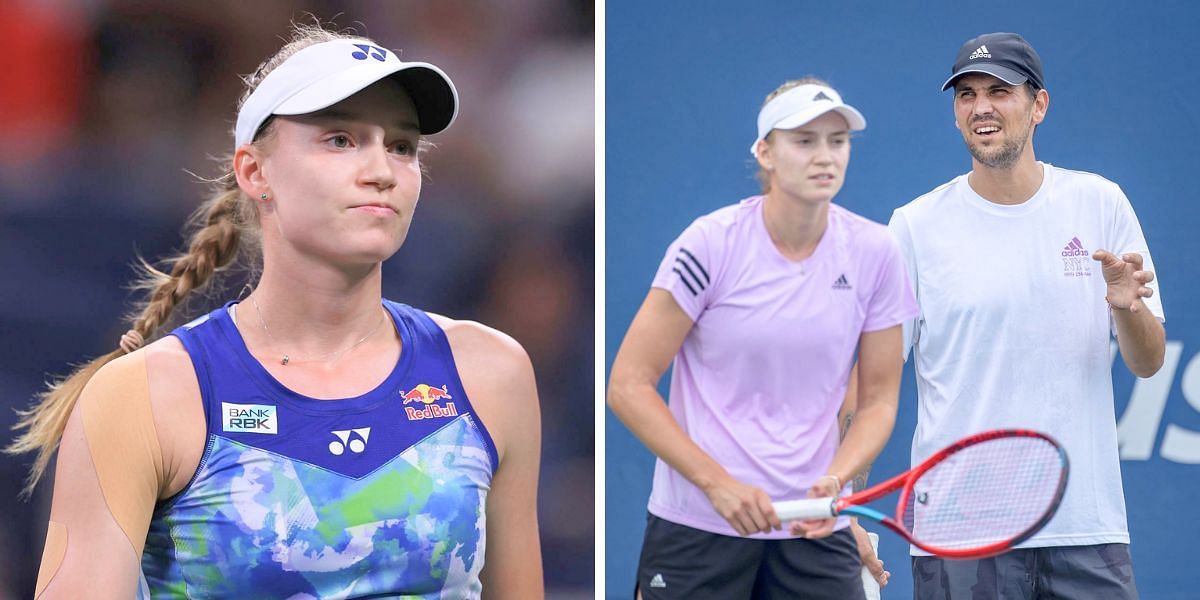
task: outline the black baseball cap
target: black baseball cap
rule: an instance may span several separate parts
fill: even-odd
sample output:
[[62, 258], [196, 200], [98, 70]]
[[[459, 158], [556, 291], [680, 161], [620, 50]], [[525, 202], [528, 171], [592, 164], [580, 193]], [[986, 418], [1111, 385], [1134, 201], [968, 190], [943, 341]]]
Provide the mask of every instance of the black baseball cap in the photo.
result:
[[984, 73], [992, 75], [1011, 85], [1018, 85], [1030, 82], [1038, 89], [1044, 88], [1043, 72], [1040, 57], [1028, 42], [1018, 34], [997, 32], [981, 35], [966, 42], [962, 45], [952, 68], [952, 74], [942, 87], [942, 91], [949, 89], [960, 76], [970, 73]]

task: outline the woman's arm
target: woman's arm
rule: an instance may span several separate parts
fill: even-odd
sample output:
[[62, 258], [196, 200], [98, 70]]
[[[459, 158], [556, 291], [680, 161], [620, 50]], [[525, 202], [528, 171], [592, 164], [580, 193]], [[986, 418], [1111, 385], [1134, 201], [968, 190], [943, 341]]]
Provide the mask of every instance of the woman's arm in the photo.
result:
[[857, 408], [843, 440], [827, 472], [845, 481], [867, 470], [889, 439], [893, 427], [898, 406], [899, 386], [901, 381], [903, 366], [900, 350], [902, 338], [901, 327], [897, 325], [883, 330], [863, 333], [860, 337], [856, 401]]
[[509, 336], [476, 323], [436, 318], [447, 334], [465, 388], [474, 408], [496, 444], [499, 458], [487, 498], [485, 563], [482, 575], [484, 598], [521, 600], [542, 598], [544, 594], [542, 562], [537, 517], [537, 495], [541, 442], [540, 409], [533, 368], [523, 348]]
[[[898, 406], [899, 387], [902, 375], [903, 361], [901, 353], [902, 333], [900, 324], [885, 329], [861, 334], [859, 344], [859, 358], [853, 416], [843, 433], [843, 439], [827, 472], [843, 482], [866, 471], [889, 439], [893, 427]], [[820, 521], [796, 522], [791, 525], [791, 533], [816, 538], [830, 535], [835, 524], [835, 518]], [[841, 491], [828, 478], [817, 481], [811, 495], [834, 496]], [[838, 417], [845, 418], [845, 402]]]
[[[858, 364], [856, 361], [849, 375], [846, 394], [838, 414], [839, 444], [844, 440], [854, 419], [857, 410], [858, 380]], [[858, 473], [849, 481], [852, 492], [858, 492], [865, 488], [871, 465]]]
[[150, 406], [144, 350], [118, 359], [102, 368], [85, 387], [67, 423], [57, 457], [49, 528], [37, 585], [37, 598], [118, 598], [124, 600], [135, 597], [141, 576], [140, 560], [153, 508], [164, 482], [162, 456]]
[[616, 416], [656, 455], [703, 491], [718, 513], [742, 535], [779, 529], [781, 525], [765, 492], [758, 488], [737, 481], [687, 435], [675, 420], [657, 389], [657, 385], [693, 326], [692, 321], [667, 291], [655, 288], [651, 290], [631, 325], [613, 363], [608, 392], [608, 404]]
[[[884, 565], [871, 543], [867, 532], [860, 524], [856, 517], [850, 517], [850, 529], [855, 539], [861, 561], [874, 578], [880, 587], [886, 586], [890, 573], [884, 569]], [[858, 366], [857, 361], [852, 368], [849, 378], [846, 395], [838, 415], [839, 431], [839, 440], [844, 440], [857, 410]], [[869, 464], [866, 469], [854, 476], [850, 483], [852, 494], [865, 489], [870, 468]]]

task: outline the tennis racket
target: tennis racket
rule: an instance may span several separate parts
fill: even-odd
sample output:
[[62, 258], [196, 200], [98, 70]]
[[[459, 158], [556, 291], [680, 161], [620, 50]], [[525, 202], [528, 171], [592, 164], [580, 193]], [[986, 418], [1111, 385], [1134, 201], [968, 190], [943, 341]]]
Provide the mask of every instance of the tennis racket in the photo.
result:
[[[1066, 452], [1057, 441], [1045, 434], [1033, 430], [1005, 429], [984, 432], [967, 437], [938, 452], [914, 468], [868, 489], [843, 498], [819, 498], [774, 502], [775, 512], [782, 521], [830, 518], [838, 514], [864, 517], [879, 522], [922, 550], [944, 558], [977, 559], [1001, 554], [1034, 535], [1053, 517], [1065, 492], [1069, 470]], [[900, 489], [895, 519], [863, 505], [879, 498]]]

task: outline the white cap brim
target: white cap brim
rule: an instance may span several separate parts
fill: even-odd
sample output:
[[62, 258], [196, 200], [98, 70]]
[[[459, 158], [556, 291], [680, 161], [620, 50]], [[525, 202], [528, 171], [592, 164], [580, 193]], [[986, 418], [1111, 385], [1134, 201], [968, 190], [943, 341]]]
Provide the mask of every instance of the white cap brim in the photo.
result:
[[457, 91], [448, 76], [436, 66], [421, 62], [401, 62], [393, 52], [375, 46], [368, 40], [341, 39], [306, 47], [279, 65], [264, 78], [239, 111], [235, 134], [235, 148], [252, 141], [262, 124], [272, 115], [298, 115], [312, 113], [329, 107], [387, 77], [393, 77], [399, 81], [411, 98], [417, 111], [421, 134], [429, 135], [446, 129], [456, 118], [458, 110]]
[[804, 125], [824, 114], [832, 111], [841, 114], [846, 120], [850, 131], [859, 131], [866, 128], [866, 119], [857, 109], [843, 102], [839, 94], [831, 88], [815, 84], [804, 84], [791, 89], [774, 98], [763, 107], [758, 118], [758, 136], [750, 149], [752, 155], [756, 155], [756, 149], [759, 141], [764, 140], [773, 129], [793, 129]]
[[792, 129], [802, 126], [828, 112], [837, 112], [845, 118], [851, 131], [857, 131], [865, 129], [866, 125], [865, 117], [853, 107], [845, 105], [831, 107], [815, 106], [810, 110], [796, 113], [776, 123], [772, 129]]

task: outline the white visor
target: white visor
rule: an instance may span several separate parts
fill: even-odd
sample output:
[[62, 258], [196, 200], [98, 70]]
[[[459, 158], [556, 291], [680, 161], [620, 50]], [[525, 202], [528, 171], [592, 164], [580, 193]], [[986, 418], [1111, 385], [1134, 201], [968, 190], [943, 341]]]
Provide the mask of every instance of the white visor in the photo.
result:
[[791, 89], [774, 98], [763, 107], [759, 114], [757, 122], [758, 136], [750, 149], [752, 155], [756, 155], [756, 147], [773, 129], [795, 129], [830, 111], [836, 111], [846, 119], [851, 131], [865, 130], [866, 122], [862, 114], [854, 108], [844, 103], [838, 93], [829, 87], [813, 84], [804, 84]]
[[312, 45], [297, 52], [269, 73], [260, 83], [243, 105], [238, 115], [235, 131], [235, 149], [252, 141], [260, 126], [272, 115], [301, 115], [324, 109], [343, 100], [388, 76], [395, 76], [402, 84], [414, 103], [418, 116], [421, 133], [427, 135], [443, 131], [454, 121], [458, 111], [458, 96], [452, 81], [436, 66], [421, 62], [401, 62], [395, 52], [380, 47], [366, 39], [340, 39]]

